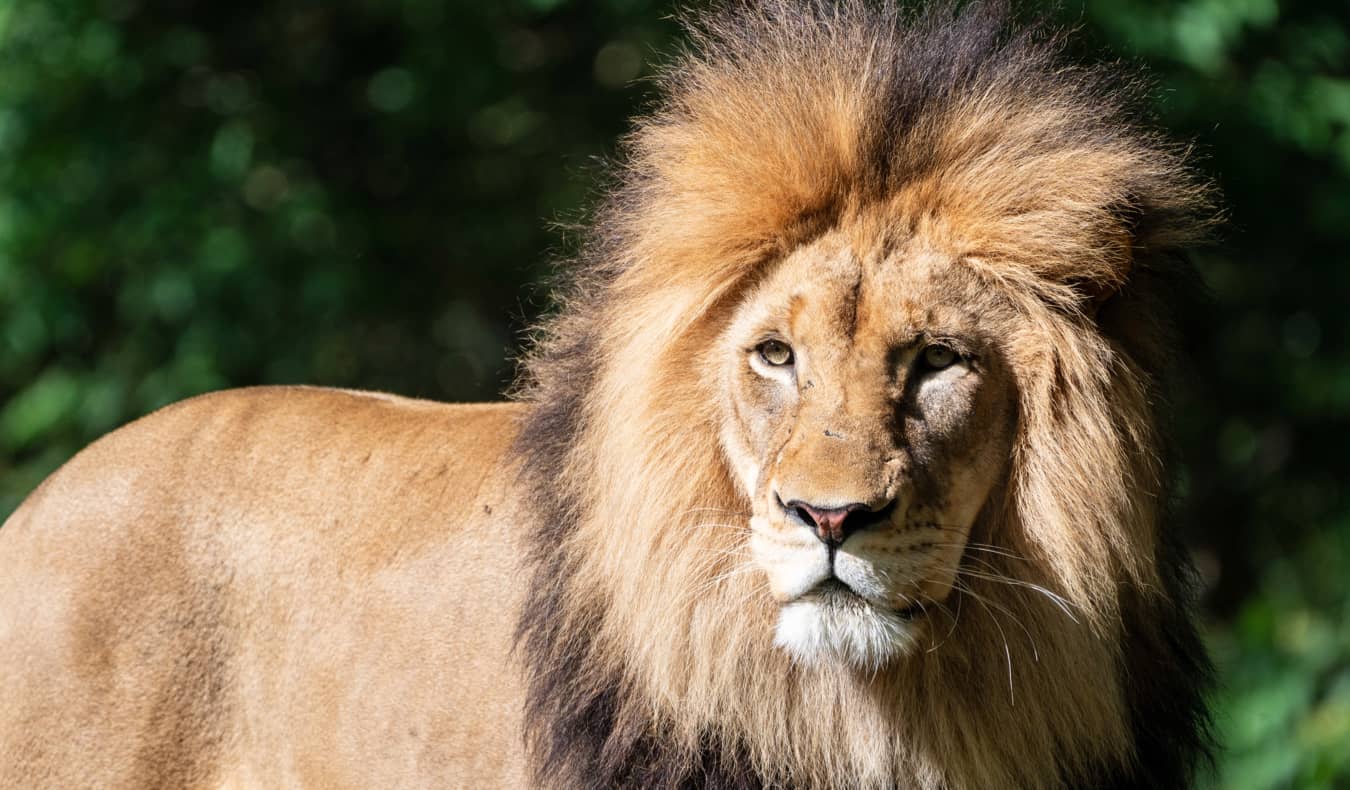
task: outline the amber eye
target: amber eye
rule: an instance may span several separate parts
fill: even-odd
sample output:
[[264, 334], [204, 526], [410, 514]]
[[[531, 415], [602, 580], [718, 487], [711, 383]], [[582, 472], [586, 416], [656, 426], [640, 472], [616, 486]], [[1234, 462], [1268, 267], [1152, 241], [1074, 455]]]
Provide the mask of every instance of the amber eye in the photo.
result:
[[941, 370], [949, 367], [957, 361], [959, 355], [952, 349], [943, 345], [934, 344], [926, 347], [922, 353], [923, 362], [929, 368], [935, 370]]
[[790, 365], [793, 360], [793, 353], [791, 347], [779, 340], [768, 340], [758, 346], [758, 353], [764, 362], [772, 366], [783, 366]]

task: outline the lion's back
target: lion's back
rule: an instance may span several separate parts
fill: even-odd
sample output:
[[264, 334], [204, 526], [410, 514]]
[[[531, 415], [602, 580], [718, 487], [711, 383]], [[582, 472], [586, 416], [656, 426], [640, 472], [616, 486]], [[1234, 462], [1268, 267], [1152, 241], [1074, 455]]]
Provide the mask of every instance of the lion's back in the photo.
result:
[[[502, 459], [518, 416], [515, 406], [446, 406], [385, 396], [303, 388], [263, 388], [204, 396], [168, 408], [97, 441], [46, 481], [0, 530], [0, 722], [0, 784], [193, 785], [225, 781], [329, 783], [509, 771], [511, 766], [452, 747], [501, 733], [483, 732], [467, 711], [476, 704], [497, 712], [503, 728], [512, 722], [514, 681], [507, 657], [513, 613], [514, 544], [509, 474]], [[496, 673], [499, 699], [475, 693]], [[426, 705], [434, 694], [446, 705]]]

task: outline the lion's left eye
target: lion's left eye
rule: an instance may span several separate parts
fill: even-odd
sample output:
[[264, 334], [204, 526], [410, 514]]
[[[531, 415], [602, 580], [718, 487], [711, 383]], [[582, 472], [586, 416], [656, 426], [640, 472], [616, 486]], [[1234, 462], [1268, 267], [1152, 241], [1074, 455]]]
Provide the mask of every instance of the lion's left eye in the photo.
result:
[[959, 359], [959, 355], [948, 346], [937, 344], [926, 346], [922, 353], [922, 358], [924, 365], [933, 370], [941, 370], [949, 367]]
[[793, 353], [791, 347], [779, 340], [767, 340], [758, 347], [759, 356], [769, 365], [779, 367], [789, 365], [793, 360]]

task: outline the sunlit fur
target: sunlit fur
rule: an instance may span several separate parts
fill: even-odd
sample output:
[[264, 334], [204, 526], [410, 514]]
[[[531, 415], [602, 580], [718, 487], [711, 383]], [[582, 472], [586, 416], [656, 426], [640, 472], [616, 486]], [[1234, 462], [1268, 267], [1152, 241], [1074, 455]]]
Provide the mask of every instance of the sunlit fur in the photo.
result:
[[[520, 394], [534, 409], [518, 445], [535, 520], [531, 542], [533, 578], [518, 637], [530, 673], [526, 725], [536, 779], [544, 786], [654, 785], [969, 788], [1168, 785], [1182, 784], [1205, 747], [1203, 693], [1207, 666], [1187, 610], [1186, 563], [1162, 523], [1167, 499], [1160, 407], [1169, 344], [1166, 300], [1185, 276], [1178, 252], [1201, 237], [1209, 212], [1204, 188], [1183, 164], [1183, 152], [1133, 122], [1138, 89], [1109, 70], [1065, 66], [1055, 38], [1034, 27], [1012, 32], [996, 5], [934, 6], [918, 16], [848, 0], [840, 3], [772, 2], [703, 16], [691, 22], [691, 47], [664, 70], [661, 102], [628, 139], [616, 186], [597, 217], [558, 314], [543, 326]], [[869, 673], [833, 662], [803, 664], [773, 645], [779, 612], [748, 560], [746, 523], [751, 509], [719, 444], [722, 399], [715, 342], [747, 290], [788, 253], [834, 229], [855, 238], [918, 240], [961, 261], [1020, 316], [1003, 346], [1017, 389], [1017, 431], [1003, 496], [985, 509], [989, 554], [966, 553], [959, 589], [919, 650]]]
[[782, 608], [775, 629], [775, 645], [782, 648], [799, 663], [816, 667], [833, 658], [844, 664], [873, 671], [884, 666], [897, 654], [924, 647], [916, 638], [908, 623], [896, 615], [857, 605], [850, 606], [848, 612], [839, 612], [839, 606], [814, 602], [792, 602]]

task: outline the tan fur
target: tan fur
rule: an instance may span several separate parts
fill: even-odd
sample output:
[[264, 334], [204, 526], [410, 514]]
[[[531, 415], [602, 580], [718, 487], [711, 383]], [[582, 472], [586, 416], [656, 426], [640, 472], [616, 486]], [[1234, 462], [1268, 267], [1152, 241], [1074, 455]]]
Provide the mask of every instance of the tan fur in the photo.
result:
[[391, 397], [296, 388], [235, 391], [187, 401], [112, 434], [85, 450], [34, 493], [0, 530], [0, 787], [308, 787], [519, 786], [525, 779], [519, 740], [519, 675], [507, 658], [520, 588], [514, 552], [517, 516], [500, 456], [521, 411], [516, 406], [448, 406]]
[[[1150, 727], [1179, 742], [1176, 773], [1188, 769], [1202, 714], [1188, 695], [1178, 721], [1150, 721], [1154, 697], [1203, 673], [1202, 657], [1169, 675], [1194, 638], [1160, 521], [1165, 490], [1157, 402], [1167, 346], [1164, 299], [1170, 258], [1199, 237], [1207, 205], [1177, 151], [1130, 124], [1101, 73], [1063, 69], [1046, 42], [997, 39], [998, 15], [984, 6], [906, 19], [890, 8], [771, 2], [695, 21], [694, 48], [666, 71], [664, 104], [629, 139], [622, 180], [601, 214], [562, 311], [544, 327], [514, 405], [446, 407], [388, 397], [290, 388], [218, 395], [173, 407], [97, 442], [42, 486], [0, 532], [0, 784], [414, 786], [732, 785], [1036, 789], [1148, 774]], [[782, 490], [803, 499], [902, 505], [840, 546], [872, 584], [868, 607], [922, 606], [901, 647], [862, 662], [798, 660], [773, 642], [796, 566], [817, 548], [773, 500]], [[751, 363], [766, 326], [791, 340], [800, 365], [791, 378], [768, 378]], [[963, 362], [941, 378], [920, 372], [915, 359], [937, 339], [960, 347]]]

